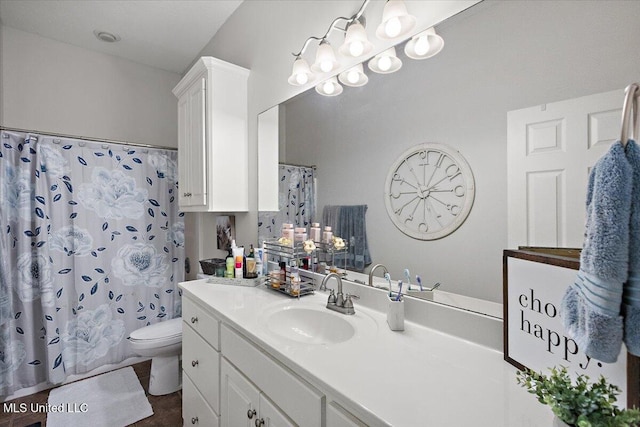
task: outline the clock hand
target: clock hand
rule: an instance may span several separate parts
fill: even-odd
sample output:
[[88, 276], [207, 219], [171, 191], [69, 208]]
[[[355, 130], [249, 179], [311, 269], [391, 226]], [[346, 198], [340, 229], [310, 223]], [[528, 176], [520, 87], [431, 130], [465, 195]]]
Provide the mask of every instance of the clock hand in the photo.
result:
[[401, 214], [403, 209], [415, 200], [420, 198], [417, 196], [412, 199], [399, 208], [394, 210], [394, 212], [396, 215], [400, 215]]

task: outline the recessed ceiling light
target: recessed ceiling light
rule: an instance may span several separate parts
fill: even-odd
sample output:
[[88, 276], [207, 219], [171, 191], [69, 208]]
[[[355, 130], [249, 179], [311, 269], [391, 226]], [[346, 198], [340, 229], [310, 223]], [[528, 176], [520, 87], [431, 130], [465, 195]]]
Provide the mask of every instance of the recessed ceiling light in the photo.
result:
[[109, 43], [113, 43], [121, 40], [121, 38], [120, 37], [109, 32], [97, 30], [96, 31], [95, 29], [94, 34], [98, 40]]

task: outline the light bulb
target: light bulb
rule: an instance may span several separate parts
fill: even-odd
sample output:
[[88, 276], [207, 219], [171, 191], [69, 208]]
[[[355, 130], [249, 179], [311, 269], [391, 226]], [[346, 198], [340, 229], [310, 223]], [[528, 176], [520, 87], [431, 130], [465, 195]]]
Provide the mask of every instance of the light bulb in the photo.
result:
[[391, 65], [391, 60], [389, 56], [383, 56], [379, 58], [378, 63], [378, 68], [382, 71], [387, 71], [390, 69]]
[[333, 65], [331, 61], [327, 60], [320, 62], [320, 68], [322, 72], [327, 72], [331, 71]]
[[334, 93], [335, 89], [333, 84], [329, 81], [328, 81], [324, 83], [323, 88], [324, 93], [328, 94], [329, 95]]
[[415, 41], [414, 50], [416, 54], [420, 56], [424, 55], [428, 52], [430, 48], [430, 44], [427, 36], [421, 36]]
[[296, 76], [296, 82], [300, 85], [302, 85], [308, 82], [308, 75], [305, 73], [298, 73]]
[[402, 26], [400, 21], [398, 17], [392, 17], [386, 22], [385, 27], [385, 32], [388, 37], [393, 38], [394, 38], [399, 35], [402, 29]]
[[353, 84], [357, 83], [360, 79], [360, 77], [359, 72], [355, 70], [352, 70], [347, 73], [347, 81], [352, 84]]
[[357, 57], [361, 56], [364, 52], [364, 46], [362, 42], [358, 40], [356, 40], [351, 43], [349, 47], [349, 51], [352, 57]]

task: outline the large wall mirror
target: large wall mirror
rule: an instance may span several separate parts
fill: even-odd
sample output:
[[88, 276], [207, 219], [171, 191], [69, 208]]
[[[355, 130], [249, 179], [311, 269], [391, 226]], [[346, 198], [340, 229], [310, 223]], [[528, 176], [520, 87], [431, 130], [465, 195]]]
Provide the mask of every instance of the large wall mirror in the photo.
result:
[[[317, 219], [325, 205], [368, 205], [366, 217], [370, 252], [374, 262], [386, 264], [395, 280], [402, 279], [404, 269], [421, 276], [426, 284], [441, 282], [441, 291], [472, 297], [499, 306], [502, 301], [502, 251], [507, 248], [507, 112], [518, 109], [619, 89], [621, 106], [624, 86], [640, 79], [640, 27], [636, 22], [640, 12], [640, 2], [616, 1], [483, 1], [435, 27], [446, 43], [442, 52], [433, 58], [418, 61], [409, 59], [397, 48], [403, 67], [393, 74], [383, 75], [368, 72], [369, 84], [359, 88], [346, 88], [339, 97], [323, 97], [311, 89], [280, 105], [280, 162], [316, 166]], [[389, 169], [401, 153], [421, 143], [445, 144], [458, 151], [467, 160], [475, 179], [475, 202], [465, 222], [452, 233], [440, 239], [428, 241], [413, 238], [401, 232], [390, 219], [385, 208], [384, 187]]]

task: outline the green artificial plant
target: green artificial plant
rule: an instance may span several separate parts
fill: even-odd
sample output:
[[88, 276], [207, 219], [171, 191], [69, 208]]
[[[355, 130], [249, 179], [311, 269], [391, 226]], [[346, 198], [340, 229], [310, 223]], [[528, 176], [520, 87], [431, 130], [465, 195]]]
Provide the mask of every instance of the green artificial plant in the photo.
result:
[[571, 426], [582, 427], [625, 427], [640, 426], [640, 411], [636, 409], [621, 409], [616, 406], [616, 396], [622, 391], [616, 385], [608, 384], [605, 378], [601, 375], [599, 380], [593, 383], [589, 383], [589, 377], [583, 374], [578, 375], [573, 384], [566, 367], [552, 368], [549, 376], [529, 370], [517, 371], [517, 382], [531, 393], [536, 395], [539, 402], [550, 406], [554, 414], [561, 420]]

